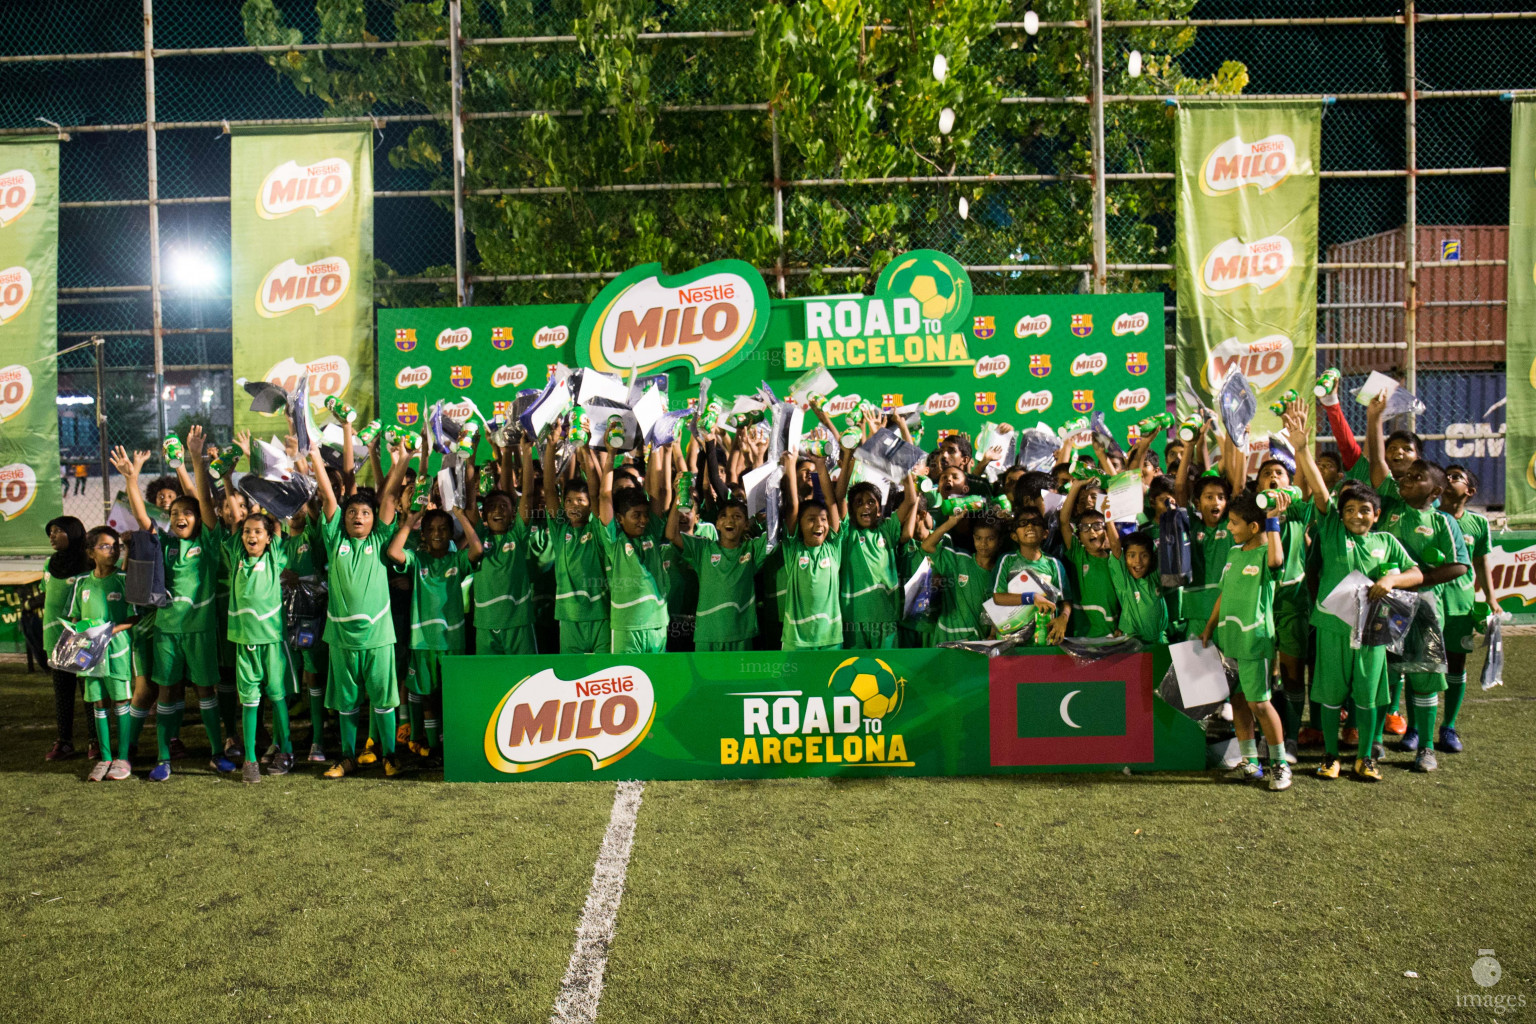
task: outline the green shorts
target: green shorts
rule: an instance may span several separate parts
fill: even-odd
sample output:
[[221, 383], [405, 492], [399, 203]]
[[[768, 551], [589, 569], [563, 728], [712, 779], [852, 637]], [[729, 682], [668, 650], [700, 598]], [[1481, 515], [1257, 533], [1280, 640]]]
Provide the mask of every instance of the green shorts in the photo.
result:
[[720, 652], [732, 652], [747, 651], [752, 649], [753, 639], [747, 639], [731, 641], [695, 641], [695, 653]]
[[797, 644], [792, 641], [784, 641], [782, 650], [787, 652], [794, 651], [835, 651], [845, 649], [839, 644], [814, 645], [806, 644]]
[[213, 632], [179, 634], [156, 634], [153, 645], [153, 681], [160, 686], [171, 686], [187, 680], [197, 687], [215, 687], [220, 680], [218, 649], [222, 643]]
[[131, 646], [131, 670], [134, 678], [150, 677], [152, 673], [154, 640], [156, 633], [154, 628], [137, 624], [129, 630]]
[[281, 643], [251, 645], [235, 645], [235, 680], [239, 703], [246, 706], [258, 705], [263, 695], [274, 702], [285, 700], [290, 690], [290, 677], [286, 650]]
[[1271, 661], [1267, 659], [1234, 659], [1237, 667], [1238, 688], [1245, 699], [1251, 703], [1267, 701], [1271, 698]]
[[1192, 638], [1200, 636], [1208, 623], [1220, 591], [1219, 586], [1212, 585], [1200, 587], [1190, 587], [1179, 590], [1178, 611], [1178, 619], [1182, 620], [1188, 635]]
[[1437, 694], [1448, 689], [1445, 673], [1403, 673], [1409, 693], [1421, 694]]
[[1445, 623], [1444, 633], [1445, 647], [1448, 655], [1472, 653], [1475, 649], [1477, 636], [1483, 623], [1482, 619], [1472, 615], [1449, 616]]
[[533, 626], [521, 626], [502, 629], [476, 629], [476, 655], [532, 655], [538, 653]]
[[332, 646], [330, 650], [325, 706], [334, 710], [351, 712], [360, 707], [364, 699], [376, 709], [394, 708], [399, 704], [395, 675], [395, 649], [393, 645], [359, 649], [351, 649]]
[[312, 647], [299, 649], [301, 671], [319, 676], [325, 675], [327, 656], [327, 645], [318, 640]]
[[411, 650], [405, 683], [407, 692], [418, 695], [428, 695], [440, 692], [442, 687], [442, 662], [445, 657], [462, 654], [462, 651]]
[[84, 699], [88, 704], [103, 701], [125, 701], [129, 699], [131, 687], [128, 679], [124, 678], [103, 677], [97, 678], [81, 676], [84, 683]]
[[845, 649], [896, 649], [898, 645], [898, 628], [896, 622], [862, 622], [854, 624], [847, 623], [846, 616], [843, 631]]
[[1318, 630], [1316, 634], [1317, 653], [1311, 691], [1312, 700], [1329, 707], [1342, 707], [1349, 701], [1360, 707], [1372, 708], [1385, 706], [1389, 701], [1385, 648], [1377, 646], [1354, 649], [1347, 633]]
[[563, 654], [584, 654], [607, 653], [611, 650], [612, 632], [609, 619], [605, 618], [597, 620], [577, 621], [559, 621], [559, 652]]
[[[1279, 589], [1274, 604], [1274, 619], [1276, 647], [1279, 652], [1297, 658], [1305, 658], [1311, 629], [1309, 620], [1311, 608], [1306, 602], [1306, 590], [1304, 582], [1289, 587]], [[1293, 592], [1299, 597], [1290, 597]]]
[[665, 626], [651, 629], [625, 630], [611, 629], [611, 654], [654, 654], [665, 653], [668, 631]]

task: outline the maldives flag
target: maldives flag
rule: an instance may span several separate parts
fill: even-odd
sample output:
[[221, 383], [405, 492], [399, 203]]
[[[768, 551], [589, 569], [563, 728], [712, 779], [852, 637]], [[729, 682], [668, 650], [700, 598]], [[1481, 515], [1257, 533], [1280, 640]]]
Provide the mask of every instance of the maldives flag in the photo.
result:
[[1153, 656], [1145, 652], [1104, 658], [1082, 666], [1066, 655], [999, 658], [990, 660], [990, 753], [993, 766], [1131, 764], [1153, 762]]

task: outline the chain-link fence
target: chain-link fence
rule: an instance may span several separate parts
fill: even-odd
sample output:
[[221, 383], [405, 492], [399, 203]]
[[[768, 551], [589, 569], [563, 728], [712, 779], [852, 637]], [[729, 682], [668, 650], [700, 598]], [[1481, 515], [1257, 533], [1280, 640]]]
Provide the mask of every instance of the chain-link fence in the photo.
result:
[[[1410, 379], [1432, 411], [1420, 424], [1441, 459], [1499, 459], [1503, 360], [1510, 91], [1536, 88], [1536, 11], [1505, 0], [880, 0], [846, 4], [765, 5], [726, 0], [508, 3], [461, 0], [77, 0], [28, 7], [0, 31], [0, 133], [62, 132], [59, 348], [105, 339], [60, 357], [61, 478], [71, 510], [94, 520], [103, 494], [99, 416], [111, 444], [155, 448], [156, 430], [202, 422], [225, 435], [232, 417], [227, 124], [347, 119], [375, 125], [377, 302], [381, 305], [512, 304], [585, 300], [619, 270], [654, 259], [675, 270], [721, 256], [753, 260], [781, 296], [862, 290], [891, 255], [920, 246], [953, 252], [983, 292], [1162, 291], [1173, 335], [1174, 101], [1193, 94], [1329, 97], [1322, 132], [1318, 361], [1357, 374], [1380, 368]], [[462, 128], [466, 163], [454, 184], [453, 124]], [[463, 263], [456, 258], [455, 203], [464, 209]]]

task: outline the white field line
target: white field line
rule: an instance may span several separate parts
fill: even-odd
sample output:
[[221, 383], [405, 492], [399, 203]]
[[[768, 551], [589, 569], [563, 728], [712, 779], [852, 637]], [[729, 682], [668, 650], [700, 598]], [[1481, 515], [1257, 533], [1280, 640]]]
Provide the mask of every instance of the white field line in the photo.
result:
[[550, 1020], [552, 1024], [592, 1024], [596, 1019], [604, 983], [604, 975], [624, 886], [644, 783], [640, 781], [618, 782], [609, 822], [598, 856], [583, 913], [576, 930], [576, 942]]

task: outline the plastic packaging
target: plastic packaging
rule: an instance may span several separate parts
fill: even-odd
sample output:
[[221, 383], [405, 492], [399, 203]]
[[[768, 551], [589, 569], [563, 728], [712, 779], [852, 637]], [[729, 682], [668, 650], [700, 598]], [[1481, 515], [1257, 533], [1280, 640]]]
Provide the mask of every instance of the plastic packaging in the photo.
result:
[[1161, 585], [1165, 588], [1176, 588], [1189, 585], [1193, 579], [1189, 516], [1187, 510], [1175, 506], [1170, 508], [1159, 517], [1158, 564]]
[[1248, 442], [1248, 426], [1252, 421], [1257, 410], [1257, 400], [1249, 383], [1240, 371], [1233, 369], [1227, 373], [1216, 393], [1217, 406], [1221, 422], [1230, 440], [1241, 449]]
[[327, 585], [323, 579], [301, 579], [291, 584], [283, 584], [282, 598], [287, 641], [289, 646], [296, 649], [310, 649], [321, 640], [326, 619], [328, 595]]
[[1401, 654], [1421, 602], [1419, 593], [1392, 589], [1380, 600], [1369, 599], [1369, 587], [1361, 586], [1356, 591], [1356, 613], [1353, 624], [1351, 642], [1354, 648], [1377, 646], [1386, 647], [1390, 654]]
[[1501, 618], [1497, 611], [1489, 616], [1484, 625], [1485, 639], [1484, 649], [1485, 659], [1480, 678], [1481, 689], [1486, 690], [1503, 684], [1502, 675], [1504, 659]]
[[1054, 468], [1056, 452], [1060, 446], [1060, 439], [1047, 429], [1038, 428], [1021, 431], [1018, 464], [1028, 471], [1049, 473]]
[[1095, 411], [1090, 418], [1090, 429], [1092, 437], [1111, 458], [1122, 461], [1126, 458], [1126, 454], [1108, 427], [1102, 411]]
[[1080, 663], [1089, 663], [1113, 656], [1140, 652], [1144, 646], [1136, 637], [1124, 634], [1119, 636], [1097, 637], [1064, 637], [1057, 646]]
[[114, 623], [98, 620], [85, 620], [66, 627], [50, 653], [49, 665], [58, 670], [93, 677], [100, 677], [112, 638]]

